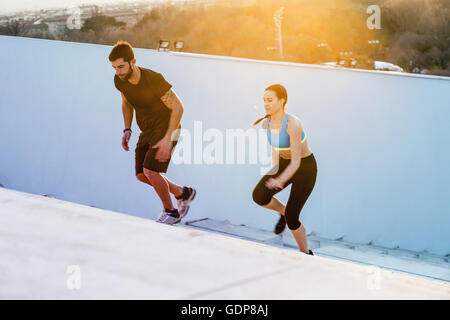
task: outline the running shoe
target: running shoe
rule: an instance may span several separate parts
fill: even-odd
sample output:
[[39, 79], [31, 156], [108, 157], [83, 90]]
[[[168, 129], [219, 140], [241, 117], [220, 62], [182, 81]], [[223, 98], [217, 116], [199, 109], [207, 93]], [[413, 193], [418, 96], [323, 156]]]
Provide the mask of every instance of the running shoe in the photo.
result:
[[196, 190], [190, 187], [184, 187], [183, 193], [181, 197], [178, 199], [177, 197], [177, 201], [178, 211], [180, 216], [179, 220], [174, 223], [178, 223], [181, 219], [185, 217], [189, 209], [190, 205], [190, 204], [195, 197], [196, 195]]
[[284, 231], [286, 226], [286, 222], [284, 216], [280, 214], [280, 216], [279, 220], [276, 225], [274, 231], [275, 234], [280, 234]]
[[174, 212], [169, 211], [165, 209], [164, 209], [156, 221], [157, 222], [165, 224], [172, 225], [176, 223], [180, 220], [180, 216], [178, 210], [174, 208]]
[[156, 220], [156, 222], [162, 223], [161, 222], [165, 219], [165, 215], [167, 215], [167, 213], [164, 209]]

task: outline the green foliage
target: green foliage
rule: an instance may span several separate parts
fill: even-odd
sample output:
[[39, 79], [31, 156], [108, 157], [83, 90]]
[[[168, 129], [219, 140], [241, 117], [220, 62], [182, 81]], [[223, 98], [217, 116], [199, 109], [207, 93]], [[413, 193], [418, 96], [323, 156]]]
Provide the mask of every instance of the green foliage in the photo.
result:
[[43, 38], [47, 39], [51, 38], [51, 37], [48, 31], [48, 25], [44, 23], [39, 24], [25, 23], [21, 21], [14, 21], [10, 22], [3, 26], [0, 26], [0, 35], [20, 36], [24, 37]]
[[86, 19], [81, 30], [82, 32], [86, 32], [90, 30], [91, 30], [97, 35], [101, 34], [106, 29], [109, 27], [119, 27], [117, 28], [125, 27], [126, 23], [118, 21], [113, 17], [106, 16], [102, 15], [98, 15], [91, 18], [87, 19]]
[[450, 67], [449, 63], [450, 57], [449, 45], [450, 35], [450, 8], [448, 0], [388, 0], [382, 5], [383, 18], [383, 22], [389, 35], [389, 40], [387, 44], [391, 49], [387, 55], [387, 59], [394, 63], [400, 64], [410, 71], [416, 67], [422, 69], [426, 68], [431, 69], [434, 74], [446, 75], [450, 74]]

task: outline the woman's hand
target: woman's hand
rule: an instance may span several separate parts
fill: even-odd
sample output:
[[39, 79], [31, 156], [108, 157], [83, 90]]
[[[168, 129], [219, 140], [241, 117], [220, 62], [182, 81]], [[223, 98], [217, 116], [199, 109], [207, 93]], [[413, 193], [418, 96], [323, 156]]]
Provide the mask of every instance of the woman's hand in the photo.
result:
[[276, 178], [271, 178], [266, 181], [265, 186], [269, 189], [276, 190], [280, 190], [284, 188], [284, 183], [283, 183], [279, 180]]

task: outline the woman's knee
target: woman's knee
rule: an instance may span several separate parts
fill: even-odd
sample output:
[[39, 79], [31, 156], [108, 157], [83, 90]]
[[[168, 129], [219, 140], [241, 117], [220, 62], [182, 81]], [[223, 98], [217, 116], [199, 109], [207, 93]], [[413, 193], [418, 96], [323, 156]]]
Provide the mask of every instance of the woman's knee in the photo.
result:
[[286, 217], [286, 221], [287, 225], [290, 230], [296, 230], [301, 227], [301, 223], [298, 218], [291, 218], [288, 216], [284, 216]]
[[289, 229], [292, 230], [296, 230], [301, 226], [301, 222], [299, 220], [299, 215], [301, 214], [289, 206], [289, 204], [288, 204], [285, 211], [285, 215], [286, 223]]
[[270, 203], [271, 198], [272, 197], [262, 190], [257, 186], [254, 190], [252, 195], [253, 199], [254, 202], [261, 206], [264, 206]]

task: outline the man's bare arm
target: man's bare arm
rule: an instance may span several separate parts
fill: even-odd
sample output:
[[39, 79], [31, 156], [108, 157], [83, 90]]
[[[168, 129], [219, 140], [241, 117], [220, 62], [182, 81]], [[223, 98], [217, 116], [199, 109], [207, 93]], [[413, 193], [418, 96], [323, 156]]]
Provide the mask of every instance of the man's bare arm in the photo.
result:
[[122, 110], [124, 121], [124, 128], [131, 128], [133, 117], [133, 111], [134, 111], [133, 107], [126, 98], [122, 92]]
[[174, 132], [179, 126], [184, 109], [183, 105], [181, 101], [174, 91], [171, 89], [165, 93], [161, 98], [162, 102], [170, 109], [172, 110], [168, 128], [164, 138], [171, 140]]
[[[133, 117], [134, 108], [133, 107], [122, 93], [122, 111], [124, 119], [124, 124], [125, 128], [131, 128]], [[125, 151], [129, 151], [129, 148], [128, 143], [131, 136], [131, 132], [129, 131], [124, 131], [124, 133], [122, 139], [122, 146]]]

